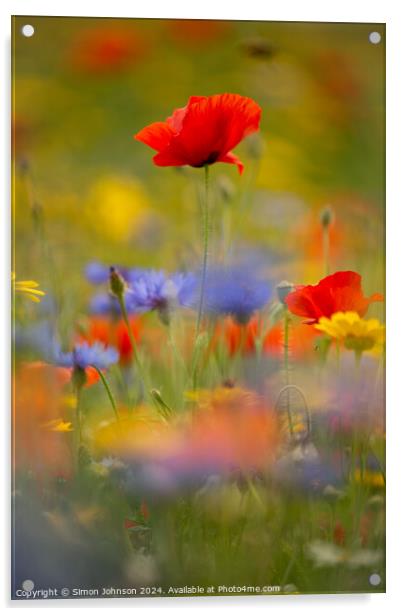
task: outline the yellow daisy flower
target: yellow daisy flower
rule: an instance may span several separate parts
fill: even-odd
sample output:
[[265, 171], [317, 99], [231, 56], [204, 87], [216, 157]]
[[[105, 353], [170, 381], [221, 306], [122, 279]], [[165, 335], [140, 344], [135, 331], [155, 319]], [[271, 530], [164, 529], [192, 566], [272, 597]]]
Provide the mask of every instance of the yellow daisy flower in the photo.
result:
[[39, 299], [47, 294], [38, 288], [39, 284], [35, 281], [31, 280], [17, 281], [16, 276], [14, 272], [12, 272], [12, 283], [14, 291], [23, 294], [27, 297], [33, 302], [38, 303], [42, 300]]
[[385, 326], [380, 323], [378, 319], [363, 319], [355, 312], [338, 312], [332, 315], [331, 318], [321, 317], [318, 324], [315, 325], [315, 328], [327, 334], [331, 337], [342, 342], [347, 349], [353, 350], [359, 355], [365, 351], [375, 354], [379, 354], [383, 351], [385, 340]]
[[69, 432], [73, 431], [73, 427], [71, 422], [60, 420], [55, 419], [50, 421], [43, 425], [44, 428], [55, 432]]

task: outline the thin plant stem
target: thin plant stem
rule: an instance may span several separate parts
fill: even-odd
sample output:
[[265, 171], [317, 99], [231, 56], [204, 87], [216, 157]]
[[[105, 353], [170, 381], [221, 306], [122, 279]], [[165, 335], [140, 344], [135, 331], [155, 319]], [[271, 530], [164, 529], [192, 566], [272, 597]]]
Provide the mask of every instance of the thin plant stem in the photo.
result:
[[205, 288], [208, 263], [208, 251], [209, 229], [209, 165], [204, 165], [205, 175], [204, 177], [205, 181], [205, 197], [203, 207], [203, 257], [201, 279], [200, 295], [197, 318], [196, 331], [196, 337], [198, 336], [200, 329], [203, 312]]
[[75, 462], [77, 470], [79, 469], [80, 465], [79, 457], [82, 440], [82, 433], [81, 410], [81, 397], [82, 387], [78, 386], [76, 389], [76, 407], [75, 411], [76, 421], [75, 419], [76, 424], [75, 437], [74, 441], [75, 443], [74, 452]]
[[248, 474], [245, 474], [246, 482], [251, 495], [259, 507], [263, 510], [265, 510], [265, 507], [263, 502], [252, 480]]
[[285, 385], [287, 389], [286, 394], [286, 409], [288, 420], [290, 433], [293, 437], [293, 424], [291, 415], [290, 402], [290, 377], [289, 354], [289, 330], [290, 320], [289, 315], [287, 309], [284, 316], [284, 363], [285, 381]]
[[330, 265], [329, 258], [330, 248], [329, 229], [329, 225], [323, 225], [322, 231], [323, 249], [324, 276], [328, 276], [330, 272]]
[[97, 372], [107, 393], [109, 399], [115, 415], [118, 422], [120, 420], [116, 404], [111, 390], [106, 378], [100, 369], [93, 365], [93, 367]]

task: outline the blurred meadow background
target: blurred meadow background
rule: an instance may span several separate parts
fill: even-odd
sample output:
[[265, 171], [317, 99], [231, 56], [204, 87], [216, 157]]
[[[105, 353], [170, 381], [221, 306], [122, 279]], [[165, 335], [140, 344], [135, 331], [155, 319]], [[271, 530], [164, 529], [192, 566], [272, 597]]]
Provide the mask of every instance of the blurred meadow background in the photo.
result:
[[[366, 581], [374, 569], [385, 578], [378, 550], [384, 546], [383, 485], [377, 466], [372, 479], [345, 487], [345, 497], [311, 498], [308, 491], [294, 493], [252, 484], [249, 477], [227, 482], [220, 492], [215, 486], [192, 499], [187, 490], [173, 501], [148, 493], [147, 479], [109, 483], [100, 467], [104, 447], [109, 457], [123, 455], [115, 433], [95, 437], [111, 418], [110, 404], [100, 381], [85, 391], [86, 418], [85, 451], [94, 472], [75, 477], [70, 463], [69, 427], [42, 437], [38, 425], [61, 416], [69, 424], [74, 403], [74, 390], [52, 393], [54, 374], [32, 375], [23, 370], [26, 363], [43, 360], [28, 330], [48, 320], [66, 346], [90, 326], [89, 306], [96, 290], [84, 275], [88, 265], [162, 269], [168, 272], [198, 270], [202, 256], [201, 219], [203, 172], [190, 167], [156, 167], [150, 150], [132, 136], [152, 122], [165, 120], [174, 109], [185, 106], [190, 96], [231, 92], [252, 98], [262, 109], [260, 131], [244, 139], [235, 150], [246, 167], [240, 177], [234, 165], [216, 164], [210, 166], [211, 258], [216, 262], [251, 257], [262, 263], [273, 287], [284, 279], [296, 284], [314, 284], [326, 275], [321, 214], [330, 207], [329, 271], [352, 270], [361, 274], [365, 295], [384, 291], [385, 223], [384, 132], [385, 28], [382, 24], [300, 23], [37, 17], [13, 17], [13, 269], [18, 280], [34, 280], [46, 294], [39, 304], [15, 299], [15, 330], [25, 341], [15, 349], [16, 409], [14, 436], [17, 450], [15, 524], [18, 532], [15, 545], [16, 587], [35, 574], [42, 584], [75, 585], [192, 583], [281, 584], [282, 592], [374, 591], [385, 588]], [[166, 353], [171, 351], [157, 314], [145, 315], [143, 358], [151, 379], [170, 409], [183, 405], [183, 391], [189, 390], [177, 356], [173, 374]], [[266, 371], [270, 385], [280, 378], [281, 340], [265, 365], [243, 357], [218, 359], [200, 378], [203, 388], [219, 388], [225, 379], [234, 379], [235, 387], [264, 392]], [[333, 368], [318, 381], [314, 366], [321, 362], [295, 348], [294, 380], [302, 387], [311, 410], [323, 411], [326, 386], [347, 395], [348, 388]], [[139, 405], [135, 386], [113, 371], [109, 380], [121, 414]], [[363, 362], [364, 383], [378, 382], [378, 368]], [[317, 427], [315, 446], [326, 454], [331, 448]], [[370, 316], [383, 320], [383, 303], [370, 306]], [[377, 459], [383, 459], [383, 436], [372, 443]], [[36, 29], [32, 38], [24, 37], [20, 28], [28, 22]], [[267, 395], [272, 409], [280, 387], [274, 384]], [[342, 360], [340, 369], [346, 383], [352, 367]], [[373, 45], [368, 38], [373, 29], [381, 34], [382, 42]], [[373, 413], [383, 425], [382, 400]], [[38, 567], [37, 552], [43, 550], [43, 563]], [[133, 485], [134, 497], [127, 497], [127, 485]], [[64, 549], [64, 562], [60, 563], [59, 546]]]

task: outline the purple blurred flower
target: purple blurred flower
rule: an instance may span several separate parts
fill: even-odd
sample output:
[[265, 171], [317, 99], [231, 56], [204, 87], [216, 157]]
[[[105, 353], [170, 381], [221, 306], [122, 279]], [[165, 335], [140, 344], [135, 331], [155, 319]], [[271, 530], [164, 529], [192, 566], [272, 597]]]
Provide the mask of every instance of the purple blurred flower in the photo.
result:
[[108, 282], [109, 274], [109, 267], [103, 265], [97, 262], [89, 262], [85, 268], [85, 275], [88, 281], [96, 285]]
[[194, 275], [190, 273], [176, 273], [171, 276], [167, 276], [163, 270], [149, 270], [143, 272], [135, 281], [131, 283], [126, 292], [126, 301], [139, 312], [144, 312], [157, 310], [162, 320], [167, 323], [171, 311], [176, 305], [187, 306], [191, 305], [191, 300], [196, 284], [196, 280]]
[[119, 352], [113, 347], [105, 347], [102, 343], [96, 342], [90, 345], [86, 342], [75, 345], [71, 352], [63, 352], [58, 345], [55, 345], [54, 352], [54, 363], [61, 366], [66, 367], [79, 368], [85, 370], [88, 366], [93, 366], [101, 370], [104, 369], [117, 362], [119, 358]]
[[[99, 315], [110, 315], [120, 317], [121, 315], [121, 311], [119, 303], [116, 297], [107, 292], [99, 293], [93, 296], [90, 302], [89, 309], [92, 314]], [[131, 293], [126, 293], [125, 299], [126, 307], [128, 314], [135, 314], [142, 311], [138, 309], [138, 308], [131, 295]]]
[[[204, 299], [205, 311], [217, 315], [229, 315], [235, 318], [238, 322], [243, 324], [247, 323], [255, 311], [262, 308], [268, 301], [272, 294], [272, 285], [257, 274], [251, 267], [243, 266], [234, 266], [230, 267], [217, 267], [212, 269], [207, 273]], [[199, 302], [197, 298], [194, 306]], [[200, 296], [198, 291], [196, 295]]]

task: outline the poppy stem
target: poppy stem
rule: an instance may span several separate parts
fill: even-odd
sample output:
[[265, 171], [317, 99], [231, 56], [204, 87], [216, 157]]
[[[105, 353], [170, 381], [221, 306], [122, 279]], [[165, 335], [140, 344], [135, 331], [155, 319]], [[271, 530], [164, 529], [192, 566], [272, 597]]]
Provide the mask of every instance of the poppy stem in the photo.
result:
[[198, 336], [200, 329], [203, 312], [205, 289], [208, 260], [208, 250], [209, 228], [209, 165], [204, 165], [205, 175], [205, 197], [203, 207], [203, 256], [201, 280], [200, 297], [197, 318], [196, 333], [196, 337]]
[[284, 366], [285, 376], [286, 396], [286, 409], [288, 420], [290, 433], [292, 437], [294, 433], [293, 428], [293, 424], [291, 411], [290, 406], [290, 379], [289, 356], [289, 331], [290, 319], [287, 309], [284, 315]]
[[323, 247], [324, 269], [324, 273], [326, 277], [330, 274], [329, 255], [329, 230], [326, 226], [323, 230]]

